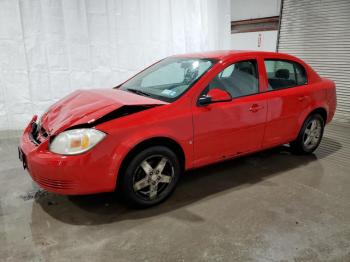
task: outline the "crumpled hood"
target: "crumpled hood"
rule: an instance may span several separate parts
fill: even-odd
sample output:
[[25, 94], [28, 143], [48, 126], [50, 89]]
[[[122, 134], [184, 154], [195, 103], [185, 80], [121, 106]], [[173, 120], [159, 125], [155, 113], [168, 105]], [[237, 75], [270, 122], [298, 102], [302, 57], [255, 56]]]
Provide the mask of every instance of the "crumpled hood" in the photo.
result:
[[128, 92], [116, 89], [92, 89], [90, 90], [78, 90], [60, 100], [50, 107], [48, 111], [44, 113], [41, 119], [41, 126], [51, 135], [56, 134], [72, 126], [88, 123], [92, 123], [105, 115], [122, 107], [128, 105], [132, 106], [139, 105], [146, 105], [146, 106], [167, 104], [166, 102], [142, 96]]

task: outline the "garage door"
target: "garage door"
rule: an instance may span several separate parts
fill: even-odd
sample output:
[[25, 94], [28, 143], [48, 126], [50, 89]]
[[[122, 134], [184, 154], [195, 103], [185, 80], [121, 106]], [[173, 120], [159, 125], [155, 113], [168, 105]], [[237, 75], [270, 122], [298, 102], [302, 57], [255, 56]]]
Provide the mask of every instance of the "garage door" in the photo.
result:
[[308, 63], [323, 77], [327, 77], [336, 81], [338, 103], [336, 119], [350, 121], [350, 0], [284, 0], [283, 3], [279, 38], [277, 47], [278, 51], [292, 54], [299, 57]]

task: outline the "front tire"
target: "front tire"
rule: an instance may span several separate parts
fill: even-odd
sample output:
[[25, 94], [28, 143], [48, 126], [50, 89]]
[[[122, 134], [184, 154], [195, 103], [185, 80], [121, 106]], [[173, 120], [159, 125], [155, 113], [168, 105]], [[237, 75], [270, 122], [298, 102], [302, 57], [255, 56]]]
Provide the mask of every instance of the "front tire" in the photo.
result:
[[314, 152], [317, 148], [321, 142], [324, 130], [324, 120], [321, 115], [317, 114], [313, 114], [307, 118], [304, 123], [302, 127], [296, 140], [290, 143], [292, 151], [298, 154], [308, 154]]
[[174, 190], [181, 172], [182, 170], [178, 157], [173, 151], [166, 147], [162, 146], [155, 146], [146, 149], [136, 154], [127, 165], [124, 175], [122, 173], [121, 189], [124, 197], [129, 204], [135, 205], [141, 207], [148, 207], [158, 204], [166, 199]]

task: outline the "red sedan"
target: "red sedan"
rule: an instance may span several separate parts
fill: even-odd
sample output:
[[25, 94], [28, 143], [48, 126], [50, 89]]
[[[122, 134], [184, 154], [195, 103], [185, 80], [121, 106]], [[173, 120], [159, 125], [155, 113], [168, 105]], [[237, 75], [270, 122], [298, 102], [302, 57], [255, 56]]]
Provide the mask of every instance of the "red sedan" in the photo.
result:
[[233, 51], [219, 51], [168, 57], [152, 65], [124, 83], [112, 89], [78, 90], [53, 105], [39, 118], [34, 116], [21, 137], [19, 155], [34, 181], [46, 190], [61, 194], [87, 194], [113, 191], [118, 187], [129, 202], [144, 206], [157, 204], [169, 196], [174, 189], [180, 175], [186, 170], [233, 158], [279, 145], [289, 143], [292, 150], [298, 153], [311, 153], [317, 148], [321, 141], [325, 124], [332, 120], [336, 107], [335, 82], [321, 77], [306, 63], [295, 57], [281, 53]]

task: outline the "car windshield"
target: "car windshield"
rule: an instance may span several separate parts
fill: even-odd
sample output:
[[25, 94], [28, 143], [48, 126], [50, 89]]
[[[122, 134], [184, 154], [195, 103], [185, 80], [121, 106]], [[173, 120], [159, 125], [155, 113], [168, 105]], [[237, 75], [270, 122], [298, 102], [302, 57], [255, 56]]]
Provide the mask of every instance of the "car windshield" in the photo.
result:
[[149, 67], [126, 82], [119, 87], [122, 90], [132, 92], [141, 95], [146, 96], [168, 102], [173, 102], [185, 92], [207, 71], [212, 67], [216, 60], [209, 59], [189, 58], [169, 57]]

